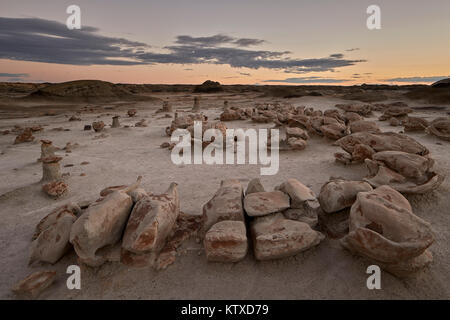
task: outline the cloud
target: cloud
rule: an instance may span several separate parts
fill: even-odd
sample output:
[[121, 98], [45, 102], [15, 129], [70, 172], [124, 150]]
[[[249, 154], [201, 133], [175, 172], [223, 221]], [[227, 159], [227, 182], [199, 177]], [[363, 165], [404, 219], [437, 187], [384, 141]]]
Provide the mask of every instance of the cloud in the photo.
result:
[[251, 76], [251, 74], [249, 73], [239, 72], [240, 75], [247, 76]]
[[450, 76], [446, 75], [448, 76], [441, 76], [421, 77], [401, 77], [397, 78], [385, 79], [382, 81], [391, 82], [396, 82], [415, 83], [432, 83], [446, 78], [450, 78]]
[[243, 68], [256, 69], [263, 68], [281, 70], [287, 73], [302, 74], [313, 72], [333, 71], [337, 68], [355, 65], [366, 60], [354, 60], [344, 59], [344, 54], [336, 53], [324, 58], [298, 59], [290, 57], [291, 52], [285, 51], [251, 50], [245, 47], [264, 43], [264, 40], [247, 38], [236, 38], [221, 34], [203, 37], [194, 37], [187, 35], [181, 35], [177, 37], [174, 44], [165, 47], [163, 52], [150, 51], [151, 47], [147, 44], [122, 38], [108, 37], [100, 35], [97, 28], [89, 27], [84, 27], [80, 30], [68, 30], [65, 24], [59, 22], [33, 18], [6, 18], [0, 17], [0, 59], [6, 59], [76, 65], [140, 65], [163, 64], [209, 64], [228, 65], [235, 68]]
[[317, 77], [302, 77], [298, 78], [290, 78], [279, 80], [265, 80], [262, 82], [268, 82], [287, 83], [307, 84], [312, 83], [340, 83], [348, 81], [350, 80], [345, 79], [336, 79]]
[[351, 48], [349, 49], [344, 50], [348, 52], [357, 51], [361, 49], [359, 48]]
[[5, 77], [20, 78], [27, 77], [30, 75], [26, 73], [0, 73], [0, 77]]
[[102, 36], [96, 33], [98, 29], [91, 27], [84, 27], [80, 30], [70, 30], [62, 23], [36, 18], [8, 18], [0, 17], [0, 58], [5, 59], [77, 65], [128, 65], [145, 64], [141, 61], [133, 61], [136, 57], [135, 51], [149, 46], [145, 44], [121, 38], [115, 38]]
[[194, 37], [187, 35], [183, 35], [177, 36], [175, 43], [183, 45], [192, 45], [204, 47], [214, 47], [219, 45], [230, 44], [235, 45], [239, 47], [246, 47], [255, 45], [259, 45], [267, 41], [266, 40], [247, 38], [236, 38], [232, 37], [222, 34], [216, 34], [216, 35], [204, 37]]

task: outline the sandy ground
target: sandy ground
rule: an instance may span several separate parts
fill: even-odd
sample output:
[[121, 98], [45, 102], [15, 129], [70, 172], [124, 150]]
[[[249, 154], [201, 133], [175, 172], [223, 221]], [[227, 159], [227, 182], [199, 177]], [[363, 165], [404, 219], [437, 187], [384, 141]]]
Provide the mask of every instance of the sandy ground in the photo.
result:
[[[68, 290], [66, 286], [66, 267], [77, 262], [73, 251], [54, 265], [44, 265], [31, 268], [27, 266], [31, 236], [37, 223], [53, 208], [69, 201], [95, 200], [103, 187], [132, 183], [138, 175], [143, 175], [143, 187], [150, 192], [163, 192], [171, 182], [178, 181], [182, 211], [191, 214], [201, 214], [203, 204], [209, 200], [225, 178], [238, 178], [245, 188], [249, 180], [259, 175], [267, 191], [288, 178], [296, 178], [313, 189], [317, 193], [330, 176], [339, 176], [351, 179], [361, 179], [367, 173], [363, 165], [345, 166], [335, 163], [333, 155], [339, 148], [332, 146], [332, 141], [316, 137], [310, 138], [306, 150], [298, 152], [280, 152], [280, 170], [275, 176], [260, 176], [259, 165], [192, 165], [176, 166], [171, 162], [169, 151], [158, 146], [169, 139], [163, 131], [171, 120], [154, 113], [161, 103], [140, 103], [136, 118], [125, 117], [125, 110], [105, 110], [95, 113], [81, 115], [82, 121], [69, 122], [67, 118], [75, 112], [65, 112], [57, 116], [4, 119], [0, 119], [0, 130], [11, 129], [15, 124], [24, 125], [38, 124], [47, 125], [44, 131], [36, 134], [36, 141], [49, 138], [56, 146], [64, 147], [67, 142], [80, 143], [79, 147], [67, 154], [61, 151], [63, 172], [69, 172], [69, 195], [62, 199], [52, 201], [40, 190], [41, 164], [36, 161], [40, 154], [39, 142], [13, 145], [15, 135], [0, 135], [0, 299], [14, 299], [10, 289], [12, 285], [34, 271], [48, 269], [57, 271], [58, 279], [52, 287], [41, 295], [41, 299], [370, 299], [450, 299], [450, 179], [446, 179], [439, 189], [427, 195], [408, 197], [416, 214], [431, 223], [436, 235], [436, 242], [430, 247], [435, 259], [431, 267], [410, 279], [400, 280], [383, 271], [381, 290], [367, 290], [365, 270], [371, 263], [344, 250], [336, 240], [326, 239], [319, 246], [291, 258], [275, 261], [257, 262], [250, 253], [244, 261], [234, 264], [207, 263], [202, 246], [194, 241], [185, 242], [175, 263], [162, 271], [131, 268], [115, 263], [107, 263], [97, 270], [82, 269], [82, 290]], [[220, 114], [225, 98], [233, 105], [253, 106], [255, 102], [270, 101], [250, 95], [204, 95], [200, 103], [211, 120]], [[440, 170], [450, 175], [450, 143], [422, 133], [409, 134], [429, 148]], [[110, 125], [112, 117], [106, 114], [120, 113], [122, 125], [133, 124], [145, 117], [151, 122], [147, 128], [106, 128], [106, 138], [95, 139], [100, 133], [83, 131], [83, 125], [99, 119]], [[324, 110], [344, 101], [325, 97], [305, 97], [287, 100], [295, 105], [304, 105]], [[185, 94], [174, 94], [169, 97], [175, 108], [191, 109], [192, 97]], [[246, 121], [226, 122], [229, 128], [265, 127]], [[429, 119], [445, 115], [445, 111], [415, 112]], [[398, 131], [402, 128], [389, 127], [386, 122], [378, 122], [384, 130]], [[71, 131], [51, 131], [57, 127], [67, 128]], [[88, 161], [89, 165], [80, 165], [84, 161]], [[75, 166], [64, 168], [68, 163]]]

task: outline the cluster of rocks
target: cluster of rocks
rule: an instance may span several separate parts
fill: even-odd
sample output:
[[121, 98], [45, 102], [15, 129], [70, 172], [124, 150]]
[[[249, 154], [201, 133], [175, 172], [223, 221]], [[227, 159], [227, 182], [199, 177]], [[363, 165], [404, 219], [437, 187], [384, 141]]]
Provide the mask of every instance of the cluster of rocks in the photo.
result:
[[15, 139], [14, 144], [17, 144], [29, 142], [33, 142], [35, 138], [32, 133], [43, 131], [44, 129], [42, 126], [38, 125], [35, 126], [27, 127], [23, 128], [19, 126], [15, 126], [11, 131], [7, 130], [3, 131], [3, 134], [9, 134], [10, 132], [17, 133], [17, 135]]
[[206, 116], [200, 113], [187, 114], [183, 116], [179, 116], [178, 112], [175, 112], [174, 120], [171, 121], [171, 125], [167, 127], [166, 127], [165, 131], [167, 135], [167, 136], [171, 136], [174, 131], [178, 129], [186, 129], [189, 127], [194, 125], [194, 121], [200, 121], [205, 122], [209, 119]]
[[434, 236], [430, 224], [414, 214], [408, 200], [395, 190], [385, 184], [371, 191], [361, 192], [357, 194], [355, 203], [351, 206], [349, 222], [349, 233], [341, 240], [341, 244], [350, 251], [369, 259], [385, 270], [399, 277], [408, 276], [430, 265], [433, 259], [431, 252], [427, 249], [434, 241]]
[[[180, 211], [180, 206], [176, 182], [172, 183], [165, 193], [156, 195], [147, 192], [140, 187], [141, 176], [136, 183], [130, 186], [114, 186], [103, 189], [100, 193], [100, 198], [81, 209], [77, 204], [69, 203], [54, 210], [40, 221], [36, 228], [31, 245], [30, 264], [37, 262], [45, 262], [53, 264], [60, 260], [73, 246], [80, 262], [91, 267], [97, 267], [108, 261], [119, 261], [125, 264], [138, 266], [149, 265], [158, 269], [164, 267], [173, 262], [176, 249], [182, 241], [196, 232], [200, 227], [200, 218], [189, 217]], [[160, 253], [164, 253], [165, 260], [161, 260]], [[169, 254], [172, 259], [166, 259]]]
[[[127, 266], [163, 269], [175, 261], [176, 251], [183, 241], [194, 235], [202, 237], [207, 260], [219, 262], [237, 262], [245, 258], [251, 247], [257, 260], [268, 260], [289, 257], [318, 245], [325, 237], [318, 229], [332, 237], [340, 238], [341, 245], [354, 253], [370, 259], [392, 274], [402, 277], [420, 271], [432, 262], [432, 254], [427, 249], [435, 240], [429, 224], [413, 214], [409, 201], [391, 187], [384, 185], [375, 189], [367, 182], [332, 179], [323, 186], [318, 197], [311, 190], [296, 179], [289, 179], [271, 191], [266, 191], [258, 179], [251, 180], [245, 192], [239, 180], [230, 179], [222, 181], [219, 189], [203, 207], [203, 214], [199, 216], [187, 215], [181, 212], [177, 184], [173, 182], [165, 193], [156, 195], [145, 191], [140, 185], [141, 177], [132, 185], [112, 186], [101, 190], [99, 199], [93, 202], [76, 204], [68, 203], [53, 210], [38, 223], [32, 237], [29, 264], [44, 263], [55, 264], [73, 248], [81, 264], [96, 268], [107, 262], [119, 262]], [[55, 271], [40, 271], [32, 274], [13, 287], [15, 293], [34, 298], [52, 283], [56, 275]]]
[[427, 148], [412, 138], [404, 134], [389, 132], [378, 133], [360, 132], [344, 137], [334, 143], [344, 149], [345, 153], [335, 153], [336, 160], [345, 164], [364, 162], [369, 172], [368, 176], [365, 180], [375, 187], [387, 185], [402, 193], [426, 193], [438, 187], [443, 182], [444, 177], [433, 169], [434, 161], [431, 157]]
[[246, 120], [251, 118], [254, 112], [254, 108], [240, 108], [236, 106], [231, 106], [230, 108], [228, 101], [224, 101], [224, 104], [223, 111], [219, 117], [220, 121], [229, 121], [242, 120]]
[[429, 265], [432, 261], [432, 254], [427, 249], [434, 241], [433, 233], [429, 224], [414, 214], [408, 200], [397, 191], [386, 185], [373, 189], [371, 185], [363, 181], [351, 181], [340, 179], [332, 179], [323, 186], [319, 195], [320, 208], [319, 217], [321, 228], [332, 237], [339, 238], [342, 246], [354, 253], [369, 259], [385, 270], [399, 277], [409, 276]]
[[312, 191], [295, 179], [290, 179], [279, 186], [273, 191], [265, 191], [259, 180], [255, 179], [250, 182], [244, 195], [241, 183], [237, 180], [223, 180], [220, 187], [211, 200], [203, 206], [203, 219], [202, 234], [204, 234], [204, 247], [208, 261], [233, 262], [240, 261], [246, 256], [249, 246], [249, 240], [247, 236], [247, 227], [249, 228], [255, 257], [258, 260], [264, 260], [277, 259], [294, 255], [315, 246], [324, 238], [321, 233], [312, 229], [317, 223], [317, 214], [318, 202]]

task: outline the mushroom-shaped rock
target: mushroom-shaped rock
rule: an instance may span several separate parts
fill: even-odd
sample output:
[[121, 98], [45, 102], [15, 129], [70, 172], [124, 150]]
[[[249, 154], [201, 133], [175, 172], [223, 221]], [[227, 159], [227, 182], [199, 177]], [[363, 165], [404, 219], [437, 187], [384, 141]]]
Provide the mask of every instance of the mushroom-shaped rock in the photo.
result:
[[388, 186], [382, 186], [372, 191], [366, 192], [361, 192], [357, 194], [357, 201], [353, 204], [350, 214], [349, 234], [341, 240], [342, 245], [351, 251], [384, 263], [398, 263], [419, 256], [433, 243], [434, 239], [430, 224], [413, 214], [412, 209], [407, 199], [403, 197], [400, 193]]
[[158, 254], [164, 246], [168, 237], [172, 231], [180, 211], [180, 203], [176, 183], [172, 183], [166, 192], [160, 195], [151, 195], [144, 197], [136, 203], [130, 216], [126, 227], [122, 242], [122, 248], [133, 253], [146, 253], [150, 252]]
[[119, 128], [120, 126], [119, 120], [119, 116], [117, 115], [115, 116], [113, 116], [112, 119], [112, 123], [111, 127], [114, 128]]
[[248, 195], [244, 198], [244, 207], [247, 215], [252, 216], [261, 216], [269, 214], [274, 213], [287, 209], [290, 205], [289, 198], [284, 192], [278, 191], [274, 191], [270, 192], [258, 192], [252, 193]]
[[52, 181], [56, 181], [61, 179], [60, 165], [59, 163], [62, 159], [62, 157], [54, 156], [50, 156], [52, 157], [47, 157], [42, 159], [43, 175], [41, 181], [44, 182]]
[[52, 141], [48, 140], [41, 140], [41, 156], [39, 160], [41, 160], [48, 157], [53, 157], [55, 156], [54, 152], [59, 149], [57, 148], [52, 145]]
[[53, 264], [57, 262], [71, 247], [69, 240], [71, 228], [76, 219], [76, 215], [80, 213], [81, 209], [75, 204], [69, 203], [69, 204], [59, 207], [54, 210], [40, 221], [33, 236], [33, 241], [31, 245], [31, 251], [29, 265], [36, 261], [47, 262]]
[[307, 223], [287, 219], [280, 213], [269, 215], [262, 217], [258, 217], [251, 222], [251, 231], [253, 242], [255, 259], [260, 260], [264, 260], [277, 259], [295, 255], [320, 243], [324, 236], [320, 233], [313, 230]]
[[81, 216], [75, 222], [72, 227], [70, 235], [70, 241], [73, 245], [76, 252], [81, 261], [86, 264], [94, 267], [102, 264], [106, 261], [105, 257], [98, 254], [98, 250], [108, 246], [114, 245], [121, 237], [132, 208], [133, 202], [131, 197], [127, 194], [139, 187], [141, 177], [139, 177], [136, 183], [124, 189], [115, 191], [106, 196], [102, 201], [91, 204]]
[[239, 180], [232, 179], [222, 180], [219, 190], [214, 194], [213, 198], [206, 203], [203, 207], [203, 223], [202, 234], [205, 234], [211, 226], [218, 222], [223, 220], [244, 221], [243, 201], [243, 189]]
[[236, 262], [242, 260], [245, 256], [247, 254], [248, 246], [245, 223], [241, 221], [220, 221], [212, 226], [206, 234], [204, 240], [204, 244], [207, 261], [228, 262]]
[[373, 190], [369, 183], [362, 181], [351, 181], [339, 179], [335, 179], [328, 182], [322, 186], [319, 196], [320, 205], [323, 211], [327, 213], [331, 213], [336, 212], [348, 207], [352, 206], [356, 199], [356, 195], [360, 192], [369, 191]]

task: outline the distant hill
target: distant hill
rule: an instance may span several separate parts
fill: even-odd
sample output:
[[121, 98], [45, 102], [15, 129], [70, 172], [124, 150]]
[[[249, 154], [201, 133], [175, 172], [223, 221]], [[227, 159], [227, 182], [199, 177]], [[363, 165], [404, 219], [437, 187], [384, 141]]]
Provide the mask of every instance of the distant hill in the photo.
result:
[[416, 89], [413, 89], [406, 93], [406, 96], [411, 99], [423, 100], [429, 103], [438, 104], [450, 104], [450, 78], [446, 78], [448, 79], [443, 79], [434, 83], [430, 86], [420, 87]]
[[38, 89], [27, 96], [23, 99], [30, 100], [40, 99], [44, 100], [69, 101], [98, 102], [102, 101], [103, 102], [123, 100], [131, 100], [135, 101], [144, 100], [153, 100], [154, 98], [147, 96], [137, 95], [132, 93], [122, 86], [108, 82], [97, 80], [76, 80], [78, 81], [73, 81], [47, 85]]
[[450, 88], [450, 78], [445, 78], [447, 79], [443, 79], [436, 82], [431, 85], [434, 88]]

